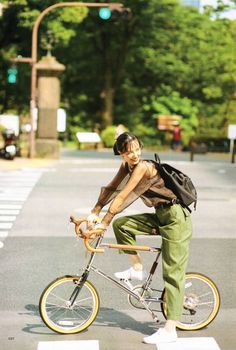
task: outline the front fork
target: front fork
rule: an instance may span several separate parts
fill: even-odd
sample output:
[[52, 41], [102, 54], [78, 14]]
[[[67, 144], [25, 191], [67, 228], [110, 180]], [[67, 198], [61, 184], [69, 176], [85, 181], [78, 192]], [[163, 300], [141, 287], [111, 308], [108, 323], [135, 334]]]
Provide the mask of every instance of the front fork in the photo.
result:
[[[69, 299], [70, 307], [73, 307], [75, 301], [84, 285], [84, 284], [87, 280], [90, 270], [91, 266], [95, 256], [95, 253], [92, 253], [88, 263], [83, 273], [79, 279], [75, 279], [74, 282], [74, 283], [76, 286], [71, 295]], [[99, 239], [96, 246], [99, 244], [100, 238]]]

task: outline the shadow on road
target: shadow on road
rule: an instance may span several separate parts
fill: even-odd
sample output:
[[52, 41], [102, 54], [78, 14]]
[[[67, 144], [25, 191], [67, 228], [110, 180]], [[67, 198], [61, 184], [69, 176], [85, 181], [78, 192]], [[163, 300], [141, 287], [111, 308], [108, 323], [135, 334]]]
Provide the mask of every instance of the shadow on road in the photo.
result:
[[[124, 312], [116, 310], [110, 308], [100, 307], [98, 315], [96, 319], [90, 327], [106, 327], [117, 328], [125, 330], [134, 331], [138, 332], [142, 334], [150, 334], [156, 330], [156, 323], [152, 321], [148, 322], [145, 319], [143, 322], [134, 318], [128, 315]], [[26, 315], [34, 317], [38, 317], [38, 322], [30, 323], [26, 324], [22, 331], [28, 333], [32, 334], [51, 335], [55, 335], [55, 333], [47, 328], [43, 323], [40, 317], [38, 305], [30, 304], [25, 306], [26, 312], [20, 315]], [[85, 329], [82, 333], [88, 332]]]

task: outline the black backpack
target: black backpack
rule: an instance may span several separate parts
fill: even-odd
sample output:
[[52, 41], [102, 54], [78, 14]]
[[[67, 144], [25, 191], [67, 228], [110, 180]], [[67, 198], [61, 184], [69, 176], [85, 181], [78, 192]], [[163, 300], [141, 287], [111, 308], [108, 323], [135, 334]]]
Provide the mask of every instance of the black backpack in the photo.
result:
[[188, 207], [194, 202], [194, 209], [196, 209], [197, 197], [197, 193], [196, 189], [191, 180], [188, 176], [179, 170], [165, 163], [161, 163], [159, 156], [155, 154], [156, 167], [165, 183], [165, 186], [171, 190], [175, 194], [181, 205], [187, 208], [191, 213], [191, 211]]

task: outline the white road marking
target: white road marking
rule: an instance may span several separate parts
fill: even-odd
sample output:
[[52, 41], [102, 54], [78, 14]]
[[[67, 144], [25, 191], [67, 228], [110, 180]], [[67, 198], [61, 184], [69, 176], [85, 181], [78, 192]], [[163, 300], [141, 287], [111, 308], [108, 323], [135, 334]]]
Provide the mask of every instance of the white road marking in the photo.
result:
[[40, 178], [43, 171], [41, 169], [37, 171], [33, 170], [26, 169], [13, 171], [6, 173], [0, 173], [0, 237], [5, 239], [8, 235], [9, 231], [12, 227], [14, 222], [22, 207], [24, 202], [26, 201], [30, 194], [34, 186]]
[[13, 204], [0, 204], [0, 209], [21, 209], [22, 207], [22, 205], [17, 204], [19, 205]]
[[12, 188], [12, 185], [10, 188], [2, 187], [0, 187], [0, 191], [4, 193], [22, 193], [29, 192], [31, 191], [31, 187], [29, 186], [23, 186], [19, 188], [18, 187], [14, 188]]
[[29, 196], [25, 196], [9, 195], [0, 195], [0, 201], [17, 201], [22, 202], [22, 201], [24, 202], [27, 198]]
[[220, 350], [220, 348], [217, 343], [213, 337], [191, 337], [187, 338], [178, 338], [177, 342], [176, 343], [160, 344], [157, 345], [157, 349], [160, 350]]
[[4, 231], [0, 230], [0, 237], [3, 238], [7, 237], [8, 233], [8, 231]]
[[37, 350], [99, 350], [99, 344], [98, 340], [83, 340], [79, 341], [53, 341], [39, 342], [38, 345]]
[[76, 164], [104, 164], [104, 162], [114, 162], [114, 160], [112, 159], [105, 159], [89, 158], [91, 159], [86, 158], [80, 159], [64, 159], [60, 160], [60, 163], [67, 164], [65, 163]]
[[[8, 179], [2, 179], [0, 176], [1, 184], [4, 180], [4, 183], [9, 185], [13, 188], [21, 187], [25, 187], [30, 188], [33, 184], [34, 186], [35, 180], [31, 180], [27, 181], [27, 179], [23, 179], [20, 181], [17, 180], [12, 178]], [[14, 183], [13, 181], [14, 179]]]
[[16, 217], [17, 216], [6, 216], [0, 215], [0, 222], [10, 222], [8, 221], [12, 222], [15, 221]]
[[13, 225], [12, 223], [1, 223], [0, 221], [0, 229], [11, 229]]
[[20, 211], [15, 209], [0, 209], [0, 215], [18, 215]]
[[4, 243], [0, 241], [0, 249], [3, 248], [4, 244]]
[[102, 173], [106, 172], [104, 173], [112, 173], [117, 172], [118, 169], [116, 168], [95, 168], [89, 167], [91, 168], [87, 167], [89, 168], [75, 168], [68, 170], [71, 172], [85, 172], [89, 173], [93, 172], [91, 173], [97, 172]]

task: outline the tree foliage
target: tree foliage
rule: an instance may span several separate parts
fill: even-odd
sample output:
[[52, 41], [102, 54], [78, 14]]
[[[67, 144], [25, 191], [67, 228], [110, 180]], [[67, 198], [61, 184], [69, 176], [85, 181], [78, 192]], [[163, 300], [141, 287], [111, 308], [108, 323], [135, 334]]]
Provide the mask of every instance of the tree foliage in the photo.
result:
[[[221, 135], [225, 132], [229, 123], [236, 123], [235, 95], [236, 77], [236, 49], [235, 40], [236, 22], [221, 18], [220, 14], [223, 8], [221, 2], [216, 10], [209, 7], [205, 13], [199, 13], [196, 9], [181, 6], [177, 0], [125, 0], [124, 5], [132, 9], [133, 17], [128, 21], [103, 21], [99, 19], [97, 9], [77, 8], [59, 8], [50, 12], [40, 24], [39, 37], [38, 58], [46, 54], [47, 32], [53, 33], [53, 53], [61, 63], [66, 64], [66, 70], [62, 77], [62, 89], [61, 104], [67, 111], [68, 123], [72, 131], [77, 127], [92, 129], [99, 123], [102, 130], [107, 125], [123, 123], [131, 130], [141, 131], [143, 124], [153, 138], [156, 133], [156, 118], [159, 113], [178, 114], [182, 115], [182, 126], [186, 134], [186, 140], [194, 133]], [[33, 25], [40, 12], [56, 2], [51, 0], [20, 0], [4, 1], [8, 6], [0, 19], [0, 113], [12, 110], [20, 114], [27, 113], [29, 107], [30, 71], [28, 64], [18, 64], [18, 81], [15, 87], [6, 83], [6, 72], [11, 63], [9, 59], [16, 56], [31, 57], [31, 37]]]

